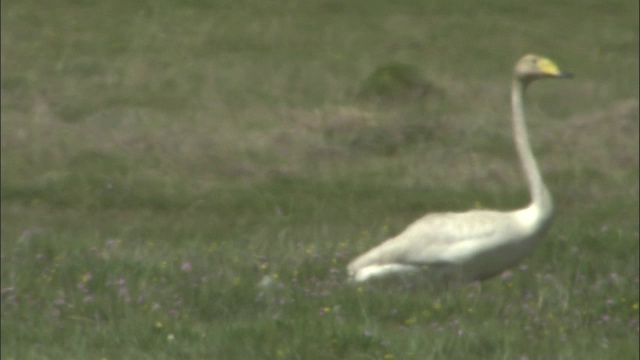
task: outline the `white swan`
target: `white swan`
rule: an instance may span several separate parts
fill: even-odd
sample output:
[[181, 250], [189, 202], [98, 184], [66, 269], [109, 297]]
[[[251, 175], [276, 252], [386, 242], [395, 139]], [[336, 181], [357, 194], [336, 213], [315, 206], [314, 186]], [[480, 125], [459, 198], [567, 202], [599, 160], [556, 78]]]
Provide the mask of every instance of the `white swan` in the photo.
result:
[[526, 129], [522, 99], [526, 86], [534, 80], [544, 78], [570, 78], [570, 73], [562, 72], [554, 62], [544, 57], [528, 54], [516, 63], [511, 92], [513, 132], [516, 147], [529, 187], [531, 202], [527, 207], [512, 211], [474, 210], [458, 213], [453, 212], [429, 214], [411, 224], [401, 233], [356, 258], [347, 266], [350, 280], [360, 282], [392, 274], [425, 271], [440, 277], [462, 281], [482, 280], [493, 276], [514, 265], [532, 251], [538, 237], [549, 225], [553, 214], [552, 198], [544, 183], [530, 147]]

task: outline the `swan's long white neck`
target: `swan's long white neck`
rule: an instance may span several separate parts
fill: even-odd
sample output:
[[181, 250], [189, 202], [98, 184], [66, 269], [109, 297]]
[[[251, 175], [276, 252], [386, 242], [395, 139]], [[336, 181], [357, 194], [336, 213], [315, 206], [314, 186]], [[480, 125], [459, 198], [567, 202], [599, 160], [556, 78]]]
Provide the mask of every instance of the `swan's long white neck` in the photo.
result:
[[533, 155], [528, 137], [525, 121], [523, 101], [523, 96], [527, 83], [517, 78], [513, 80], [512, 91], [513, 130], [516, 148], [527, 180], [532, 202], [529, 207], [535, 209], [538, 218], [536, 222], [546, 223], [550, 219], [553, 212], [553, 204], [551, 196], [543, 181], [542, 177], [535, 159]]

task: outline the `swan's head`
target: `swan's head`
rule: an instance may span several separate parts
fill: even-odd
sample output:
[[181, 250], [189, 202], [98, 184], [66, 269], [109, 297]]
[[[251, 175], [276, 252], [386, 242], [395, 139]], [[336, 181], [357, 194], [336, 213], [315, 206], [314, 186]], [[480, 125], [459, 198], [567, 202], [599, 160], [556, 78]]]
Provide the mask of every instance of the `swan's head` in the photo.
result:
[[517, 63], [515, 69], [515, 76], [520, 80], [526, 82], [542, 78], [569, 78], [573, 76], [571, 74], [560, 70], [558, 66], [551, 60], [547, 58], [538, 55], [528, 54], [521, 58]]

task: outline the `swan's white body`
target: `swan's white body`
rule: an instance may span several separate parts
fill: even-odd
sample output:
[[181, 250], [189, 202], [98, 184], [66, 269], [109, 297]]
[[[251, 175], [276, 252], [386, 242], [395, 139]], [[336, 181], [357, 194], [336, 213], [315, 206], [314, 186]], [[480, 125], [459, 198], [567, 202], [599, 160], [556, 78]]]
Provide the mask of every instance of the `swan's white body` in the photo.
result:
[[542, 179], [528, 141], [522, 103], [523, 92], [530, 81], [544, 77], [569, 77], [567, 73], [562, 73], [552, 61], [535, 55], [526, 55], [516, 65], [512, 90], [513, 128], [516, 146], [530, 190], [532, 201], [527, 207], [507, 212], [488, 210], [475, 210], [459, 213], [443, 213], [429, 214], [411, 224], [401, 233], [358, 257], [349, 264], [348, 271], [351, 279], [359, 282], [392, 274], [425, 271], [439, 277], [458, 280], [480, 280], [493, 276], [514, 265], [532, 251], [539, 236], [549, 226], [553, 212], [552, 199]]

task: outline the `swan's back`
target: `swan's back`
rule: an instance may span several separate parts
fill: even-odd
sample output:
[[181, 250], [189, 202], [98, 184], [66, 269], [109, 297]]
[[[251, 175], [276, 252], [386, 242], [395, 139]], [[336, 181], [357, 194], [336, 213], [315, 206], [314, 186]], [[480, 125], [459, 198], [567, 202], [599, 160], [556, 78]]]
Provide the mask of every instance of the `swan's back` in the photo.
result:
[[452, 212], [429, 214], [419, 219], [410, 225], [401, 233], [355, 259], [348, 267], [350, 275], [359, 281], [385, 274], [397, 269], [388, 265], [392, 264], [402, 265], [403, 272], [414, 270], [420, 270], [432, 268], [440, 273], [455, 272], [455, 276], [468, 280], [482, 279], [491, 276], [516, 263], [532, 250], [540, 228], [538, 221], [532, 222], [528, 219], [536, 216], [535, 209], [528, 208], [511, 212], [503, 212], [488, 210], [475, 210], [459, 213]]

